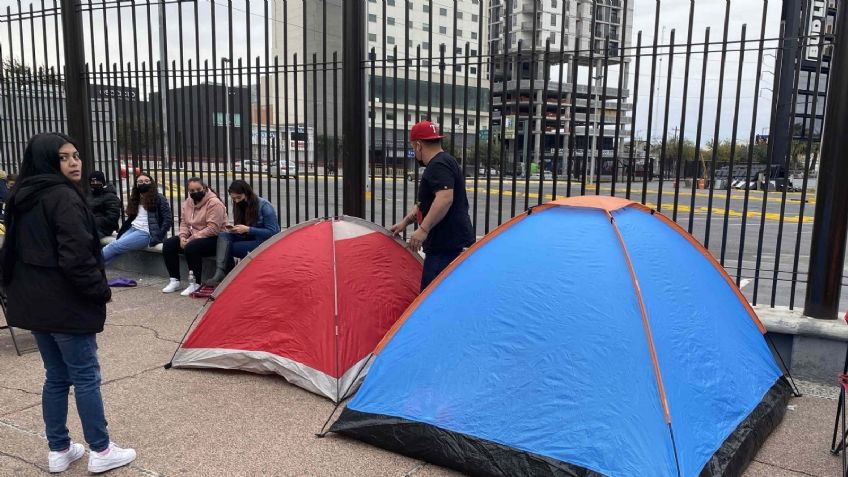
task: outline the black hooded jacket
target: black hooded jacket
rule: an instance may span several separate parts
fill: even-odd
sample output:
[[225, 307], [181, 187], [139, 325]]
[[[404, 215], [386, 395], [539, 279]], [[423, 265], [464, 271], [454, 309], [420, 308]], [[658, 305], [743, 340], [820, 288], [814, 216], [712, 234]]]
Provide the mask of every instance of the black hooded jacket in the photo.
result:
[[10, 325], [35, 331], [81, 334], [102, 332], [106, 314], [105, 304], [111, 299], [111, 291], [107, 283], [94, 219], [81, 192], [58, 172], [58, 149], [64, 142], [62, 135], [44, 134], [34, 137], [27, 149], [21, 171], [31, 172], [19, 181], [7, 204], [6, 218], [6, 235], [2, 257], [3, 286], [7, 297], [7, 320]]
[[121, 215], [121, 201], [118, 197], [115, 188], [110, 184], [99, 191], [95, 191], [92, 189], [87, 198], [89, 206], [93, 213], [98, 233], [100, 238], [110, 235], [118, 229], [118, 225]]

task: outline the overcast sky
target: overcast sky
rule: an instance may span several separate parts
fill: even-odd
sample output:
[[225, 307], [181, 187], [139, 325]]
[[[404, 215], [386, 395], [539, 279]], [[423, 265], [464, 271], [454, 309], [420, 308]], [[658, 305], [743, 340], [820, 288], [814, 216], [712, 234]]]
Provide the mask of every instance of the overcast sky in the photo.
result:
[[[768, 123], [774, 57], [772, 49], [767, 52], [763, 68], [764, 73], [760, 91], [754, 89], [758, 42], [748, 42], [741, 83], [737, 82], [739, 59], [738, 44], [732, 44], [723, 64], [719, 44], [712, 46], [707, 66], [702, 137], [704, 141], [712, 137], [715, 124], [721, 67], [725, 65], [723, 98], [720, 120], [720, 138], [729, 138], [733, 132], [732, 125], [737, 88], [741, 88], [738, 135], [745, 142], [750, 132], [754, 97], [760, 95], [756, 126], [758, 134]], [[108, 35], [104, 28], [102, 10], [95, 13], [94, 42], [92, 47], [87, 12], [84, 19], [88, 60], [98, 63], [106, 62], [106, 49], [109, 48], [109, 62], [118, 62], [119, 45], [124, 44], [124, 62], [134, 62], [137, 53], [139, 62], [159, 59], [158, 21], [157, 8], [152, 6], [150, 20], [154, 37], [148, 38], [146, 8], [136, 8], [136, 30], [132, 29], [133, 21], [130, 8], [123, 8], [119, 32], [117, 9], [107, 9]], [[650, 104], [651, 57], [642, 56], [636, 127], [637, 136], [648, 137], [648, 108], [653, 105], [655, 113], [650, 135], [656, 137], [662, 136], [665, 100], [669, 96], [669, 135], [681, 122], [685, 54], [685, 46], [676, 48], [670, 91], [666, 91], [668, 56], [657, 61], [655, 100]], [[747, 24], [747, 39], [759, 39], [764, 3], [760, 0], [696, 0], [692, 42], [702, 43], [705, 28], [711, 27], [710, 40], [715, 43], [722, 39], [726, 4], [731, 3], [728, 39], [739, 40], [743, 24]], [[253, 0], [248, 8], [244, 0], [235, 0], [232, 19], [235, 57], [246, 57], [248, 42], [251, 46], [251, 56], [264, 55], [264, 0]], [[198, 0], [201, 61], [212, 57], [212, 43], [217, 42], [219, 58], [228, 56], [227, 5], [226, 0], [215, 0], [217, 32], [213, 38], [211, 30], [212, 0]], [[186, 2], [181, 24], [177, 5], [169, 4], [166, 9], [169, 60], [179, 60], [181, 25], [185, 59], [196, 61], [194, 2]], [[686, 42], [690, 2], [685, 0], [664, 0], [661, 7], [658, 31], [660, 44], [667, 44], [674, 28], [678, 45]], [[692, 49], [685, 136], [694, 138], [698, 115], [703, 45]], [[639, 30], [643, 31], [642, 45], [653, 42], [656, 0], [635, 0], [634, 13], [633, 45]], [[768, 6], [765, 37], [772, 40], [778, 36], [781, 2], [772, 0]], [[41, 23], [36, 21], [33, 29], [27, 21], [24, 26], [24, 44], [29, 46], [31, 30], [36, 31], [37, 61], [42, 62]], [[56, 65], [56, 49], [52, 34], [55, 28], [52, 17], [47, 23], [49, 65]], [[4, 58], [8, 58], [8, 28], [0, 24], [0, 39]], [[12, 29], [15, 56], [20, 52], [19, 30], [16, 24]], [[0, 0], [4, 14], [7, 6], [15, 6], [17, 0]], [[635, 69], [634, 62], [628, 82], [632, 92]], [[766, 48], [775, 48], [776, 41], [766, 42]], [[435, 0], [436, 4], [450, 4], [449, 0]], [[134, 34], [140, 48], [134, 49]], [[616, 81], [611, 73], [610, 85]], [[247, 36], [250, 23], [250, 43]], [[48, 8], [53, 0], [47, 0]], [[300, 27], [291, 26], [292, 31]]]

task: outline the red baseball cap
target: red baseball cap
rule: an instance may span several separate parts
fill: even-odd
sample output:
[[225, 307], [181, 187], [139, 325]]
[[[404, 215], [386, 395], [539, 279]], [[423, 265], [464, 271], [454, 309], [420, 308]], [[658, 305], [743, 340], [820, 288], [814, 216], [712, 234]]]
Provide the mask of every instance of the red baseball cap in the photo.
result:
[[421, 121], [412, 126], [410, 133], [410, 141], [423, 140], [431, 140], [440, 139], [445, 136], [440, 135], [439, 128], [437, 125], [429, 121]]

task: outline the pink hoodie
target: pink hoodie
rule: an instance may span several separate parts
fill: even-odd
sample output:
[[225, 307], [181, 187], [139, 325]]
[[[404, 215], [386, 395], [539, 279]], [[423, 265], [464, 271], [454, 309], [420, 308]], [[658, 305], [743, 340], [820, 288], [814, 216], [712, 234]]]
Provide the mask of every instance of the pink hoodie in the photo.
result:
[[217, 236], [226, 222], [226, 213], [224, 204], [222, 202], [212, 190], [207, 190], [205, 196], [199, 203], [195, 204], [191, 198], [187, 198], [183, 203], [181, 209], [181, 217], [179, 231], [180, 238], [190, 241], [196, 239]]

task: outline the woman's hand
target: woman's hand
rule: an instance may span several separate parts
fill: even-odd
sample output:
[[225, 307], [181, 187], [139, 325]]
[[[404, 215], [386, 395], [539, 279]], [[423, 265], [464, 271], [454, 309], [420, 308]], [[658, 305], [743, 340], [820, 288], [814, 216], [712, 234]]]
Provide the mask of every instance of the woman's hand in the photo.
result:
[[230, 233], [239, 234], [248, 234], [250, 230], [249, 226], [243, 225], [234, 225], [229, 231]]

